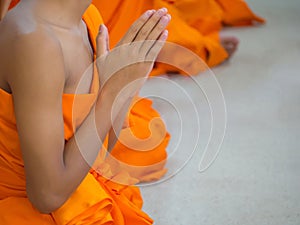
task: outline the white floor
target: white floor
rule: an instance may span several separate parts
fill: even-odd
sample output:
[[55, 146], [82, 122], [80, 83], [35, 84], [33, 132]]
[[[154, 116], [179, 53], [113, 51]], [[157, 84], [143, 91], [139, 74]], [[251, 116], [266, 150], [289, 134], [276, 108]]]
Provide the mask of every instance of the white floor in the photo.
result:
[[[205, 74], [198, 77], [196, 81], [187, 78], [175, 77], [170, 80], [150, 80], [142, 92], [146, 95], [153, 94], [156, 107], [162, 114], [172, 135], [172, 139], [169, 149], [170, 156], [168, 164], [169, 172], [166, 179], [160, 183], [141, 187], [145, 201], [144, 208], [158, 225], [300, 225], [300, 219], [300, 30], [300, 0], [247, 0], [254, 11], [268, 20], [265, 26], [250, 28], [227, 29], [224, 33], [236, 35], [241, 41], [239, 50], [231, 61], [212, 69], [223, 91], [227, 108], [227, 126], [225, 138], [217, 158], [207, 170], [199, 173], [199, 163], [208, 141], [211, 125], [211, 116], [205, 97], [195, 81], [204, 82]], [[214, 127], [219, 126], [213, 145], [209, 148], [212, 153], [217, 153], [218, 135], [222, 134], [222, 118], [224, 118], [224, 109], [222, 103], [218, 102], [211, 107], [214, 112]], [[214, 83], [215, 94], [208, 91], [207, 98], [211, 103], [219, 97], [218, 88]], [[176, 91], [175, 84], [181, 87], [180, 91]], [[197, 141], [198, 133], [200, 137]], [[185, 168], [181, 168], [186, 163]]]

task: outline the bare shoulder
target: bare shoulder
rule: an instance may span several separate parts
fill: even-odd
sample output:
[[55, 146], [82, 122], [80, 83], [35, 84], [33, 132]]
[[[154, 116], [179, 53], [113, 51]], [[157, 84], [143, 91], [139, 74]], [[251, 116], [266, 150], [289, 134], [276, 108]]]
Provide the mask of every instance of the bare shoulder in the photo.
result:
[[37, 20], [31, 15], [18, 15], [18, 13], [11, 12], [13, 13], [8, 13], [4, 20], [0, 22], [0, 32], [1, 34], [0, 39], [0, 43], [1, 49], [8, 49], [12, 53], [30, 50], [30, 52], [35, 52], [50, 51], [47, 53], [54, 53], [59, 54], [61, 49], [59, 40], [57, 38], [51, 27], [45, 25], [37, 22]]
[[7, 55], [12, 55], [14, 56], [22, 54], [28, 54], [33, 56], [36, 54], [42, 54], [43, 52], [47, 53], [49, 57], [53, 56], [53, 57], [57, 56], [62, 53], [61, 48], [60, 42], [51, 28], [51, 27], [45, 25], [37, 22], [32, 16], [20, 16], [12, 14], [13, 15], [8, 14], [8, 15], [0, 24], [0, 34], [1, 32], [0, 43], [1, 48], [8, 51], [3, 51]]
[[[22, 82], [25, 80], [31, 80], [31, 83], [42, 81], [50, 84], [54, 82], [63, 83], [64, 79], [63, 68], [64, 68], [63, 59], [63, 55], [61, 45], [51, 28], [36, 22], [32, 17], [24, 15], [23, 17], [9, 13], [0, 24], [0, 31], [1, 35], [0, 40], [0, 59], [3, 63], [4, 66], [0, 67], [0, 71], [4, 71], [5, 77], [0, 77], [1, 80], [6, 80], [10, 87], [14, 83]], [[54, 72], [50, 77], [49, 71]]]

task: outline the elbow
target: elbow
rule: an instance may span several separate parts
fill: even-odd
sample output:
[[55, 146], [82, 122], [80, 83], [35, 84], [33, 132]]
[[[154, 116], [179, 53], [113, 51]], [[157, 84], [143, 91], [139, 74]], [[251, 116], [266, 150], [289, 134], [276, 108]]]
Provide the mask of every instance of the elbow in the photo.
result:
[[67, 199], [67, 198], [60, 197], [59, 195], [53, 194], [53, 192], [49, 191], [37, 191], [39, 192], [33, 191], [27, 191], [27, 194], [29, 199], [32, 204], [40, 213], [45, 214], [49, 214], [53, 212], [59, 208], [64, 204]]

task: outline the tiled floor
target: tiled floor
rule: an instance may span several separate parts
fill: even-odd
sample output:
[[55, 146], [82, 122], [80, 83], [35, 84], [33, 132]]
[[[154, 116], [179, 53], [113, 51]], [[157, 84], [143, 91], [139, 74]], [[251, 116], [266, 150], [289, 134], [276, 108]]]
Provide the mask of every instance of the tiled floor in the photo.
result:
[[[172, 135], [169, 151], [170, 157], [168, 164], [169, 173], [166, 177], [174, 176], [160, 183], [142, 187], [145, 202], [144, 208], [154, 219], [158, 225], [300, 225], [300, 0], [247, 0], [254, 11], [267, 19], [267, 24], [262, 27], [229, 29], [223, 33], [236, 35], [241, 41], [239, 49], [231, 61], [212, 69], [223, 91], [227, 109], [227, 126], [225, 138], [217, 158], [208, 170], [199, 173], [199, 163], [209, 137], [211, 118], [209, 108], [204, 94], [196, 83], [203, 85], [212, 107], [216, 136], [212, 136], [213, 143], [209, 148], [210, 153], [215, 153], [222, 136], [222, 127], [224, 115], [224, 107], [218, 100], [221, 96], [214, 82], [212, 92], [205, 89], [207, 73], [199, 76], [196, 81], [189, 78], [175, 77], [170, 80], [149, 80], [142, 93], [155, 95], [155, 105], [162, 114]], [[181, 88], [175, 88], [174, 84]]]

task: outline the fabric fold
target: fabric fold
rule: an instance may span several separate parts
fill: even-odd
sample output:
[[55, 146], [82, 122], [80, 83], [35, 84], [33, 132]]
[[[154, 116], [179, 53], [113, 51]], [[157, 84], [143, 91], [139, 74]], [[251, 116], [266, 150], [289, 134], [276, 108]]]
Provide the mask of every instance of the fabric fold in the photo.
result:
[[[21, 224], [24, 225], [112, 225], [150, 225], [154, 222], [149, 216], [142, 211], [142, 199], [138, 188], [131, 185], [141, 180], [131, 176], [127, 171], [112, 168], [113, 165], [107, 164], [103, 158], [99, 162], [99, 167], [103, 169], [98, 171], [92, 170], [87, 175], [77, 189], [61, 207], [51, 214], [42, 214], [36, 210], [27, 197], [26, 190], [25, 173], [17, 130], [12, 95], [1, 89], [0, 90], [0, 173], [1, 178], [0, 185], [0, 224], [11, 225]], [[99, 84], [98, 75], [95, 73], [89, 94], [63, 94], [62, 98], [63, 106], [64, 129], [65, 141], [69, 140], [88, 114], [96, 100], [99, 89]], [[89, 32], [89, 36], [95, 52], [96, 48], [95, 40], [98, 33], [98, 29], [102, 20], [97, 9], [92, 4], [85, 13], [83, 18], [87, 26]], [[166, 145], [162, 145], [159, 150], [159, 154], [163, 153], [164, 158]], [[113, 182], [114, 178], [123, 181], [126, 185]], [[151, 158], [151, 152], [143, 156]], [[106, 177], [98, 173], [105, 171]], [[142, 111], [140, 115], [147, 114], [147, 111]], [[150, 121], [142, 121], [146, 124]], [[129, 156], [134, 159], [134, 155]]]
[[[181, 46], [181, 48], [174, 47], [174, 45], [166, 46], [160, 54], [151, 75], [154, 76], [169, 73], [178, 72], [183, 75], [196, 75], [208, 68], [205, 64], [211, 67], [219, 64], [228, 58], [228, 55], [221, 43], [218, 35], [223, 25], [232, 26], [242, 26], [253, 25], [256, 23], [264, 23], [265, 20], [253, 13], [250, 9], [245, 1], [239, 0], [151, 0], [147, 1], [141, 0], [114, 0], [110, 1], [100, 0], [92, 0], [95, 5], [103, 15], [106, 24], [110, 31], [111, 47], [115, 46], [124, 35], [133, 22], [146, 10], [151, 9], [157, 9], [162, 7], [166, 7], [171, 15], [172, 19], [167, 28], [169, 32], [168, 42]], [[188, 51], [194, 52], [197, 56], [192, 56]]]
[[88, 174], [77, 189], [62, 207], [52, 213], [52, 215], [57, 225], [87, 225], [102, 224], [108, 225], [113, 224], [113, 219], [110, 213], [112, 209], [112, 200], [110, 196], [106, 193], [95, 179], [92, 174]]

